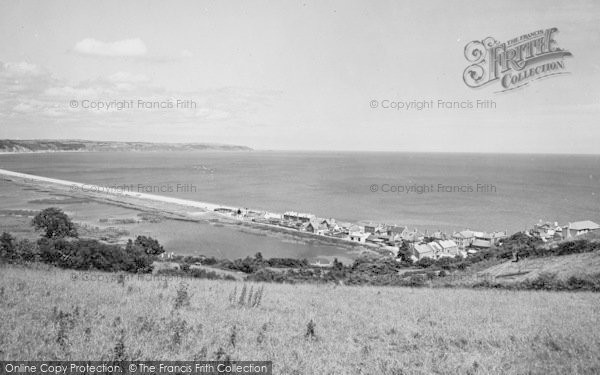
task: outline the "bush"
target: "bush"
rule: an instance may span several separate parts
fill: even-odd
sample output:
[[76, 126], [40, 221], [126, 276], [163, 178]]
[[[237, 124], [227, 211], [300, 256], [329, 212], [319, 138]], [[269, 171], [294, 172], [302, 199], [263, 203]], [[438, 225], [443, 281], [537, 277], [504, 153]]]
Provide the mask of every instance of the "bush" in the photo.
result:
[[133, 244], [133, 245], [138, 247], [142, 249], [148, 256], [156, 256], [161, 254], [165, 252], [164, 248], [161, 246], [157, 240], [151, 237], [141, 236], [137, 236]]
[[592, 242], [588, 240], [574, 240], [576, 241], [571, 241], [560, 243], [554, 251], [556, 255], [564, 255], [580, 253], [591, 252], [600, 249], [600, 244], [596, 242]]
[[426, 257], [421, 259], [415, 264], [417, 267], [424, 268], [428, 268], [434, 265], [436, 262], [435, 260]]
[[0, 257], [7, 260], [12, 261], [15, 257], [15, 238], [9, 233], [3, 232], [0, 238]]
[[28, 262], [33, 262], [39, 260], [39, 253], [37, 245], [33, 242], [26, 239], [22, 239], [16, 243], [15, 248], [15, 253], [18, 260]]
[[151, 271], [151, 260], [141, 251], [134, 249], [129, 249], [129, 251], [124, 251], [119, 245], [108, 245], [92, 239], [77, 240], [57, 239], [49, 239], [44, 237], [38, 241], [39, 253], [39, 257], [42, 262], [53, 264], [62, 268], [84, 270], [93, 269], [105, 271], [115, 271], [138, 272], [143, 273]]
[[51, 207], [43, 210], [34, 217], [32, 221], [32, 224], [36, 229], [45, 231], [45, 237], [50, 239], [68, 237], [78, 237], [78, 235], [74, 225], [70, 219], [60, 208]]

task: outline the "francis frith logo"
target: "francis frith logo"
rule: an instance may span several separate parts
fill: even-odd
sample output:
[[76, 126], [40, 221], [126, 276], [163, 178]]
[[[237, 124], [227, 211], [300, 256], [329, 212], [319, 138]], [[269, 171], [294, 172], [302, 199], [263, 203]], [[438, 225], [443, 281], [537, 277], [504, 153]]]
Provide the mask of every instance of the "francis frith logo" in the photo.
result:
[[512, 39], [502, 43], [490, 36], [480, 41], [472, 41], [465, 46], [464, 55], [471, 64], [464, 70], [463, 79], [466, 85], [472, 88], [478, 88], [496, 82], [502, 86], [498, 92], [506, 91], [525, 86], [535, 80], [551, 76], [567, 74], [564, 58], [572, 56], [569, 51], [559, 48], [555, 38], [558, 28], [550, 28], [545, 30], [541, 29]]

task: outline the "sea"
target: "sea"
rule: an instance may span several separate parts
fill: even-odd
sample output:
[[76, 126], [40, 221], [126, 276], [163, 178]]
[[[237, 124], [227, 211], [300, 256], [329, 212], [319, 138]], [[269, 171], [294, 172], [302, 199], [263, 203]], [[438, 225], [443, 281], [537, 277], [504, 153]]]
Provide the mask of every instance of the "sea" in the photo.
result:
[[600, 221], [600, 155], [535, 155], [359, 152], [299, 152], [267, 151], [203, 152], [133, 152], [0, 154], [0, 168], [53, 178], [69, 180], [107, 188], [125, 188], [130, 190], [251, 209], [278, 212], [292, 211], [312, 213], [320, 217], [359, 223], [376, 222], [401, 225], [429, 232], [440, 230], [447, 232], [466, 229], [486, 231], [507, 231], [511, 233], [529, 228], [540, 220], [562, 224], [582, 220]]

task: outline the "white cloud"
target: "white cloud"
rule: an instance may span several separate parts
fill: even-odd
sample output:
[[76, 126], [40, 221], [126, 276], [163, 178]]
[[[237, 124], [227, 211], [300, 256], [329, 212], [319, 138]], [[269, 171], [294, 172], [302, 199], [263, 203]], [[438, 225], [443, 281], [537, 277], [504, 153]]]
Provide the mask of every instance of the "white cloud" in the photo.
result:
[[24, 76], [33, 76], [42, 74], [43, 72], [37, 65], [26, 62], [22, 62], [14, 63], [7, 62], [2, 64], [2, 68], [0, 71], [2, 71], [6, 74]]
[[109, 76], [108, 80], [114, 83], [144, 83], [150, 81], [149, 77], [143, 74], [134, 74], [120, 71]]
[[[44, 125], [50, 123], [81, 131], [81, 124], [86, 124], [86, 128], [95, 127], [105, 129], [109, 127], [116, 128], [127, 125], [152, 124], [159, 126], [170, 124], [184, 127], [193, 124], [204, 124], [208, 125], [219, 123], [227, 125], [245, 123], [252, 120], [256, 104], [265, 101], [258, 91], [253, 99], [251, 92], [237, 89], [198, 90], [186, 92], [169, 90], [165, 87], [152, 83], [152, 79], [139, 71], [117, 71], [112, 74], [85, 81], [73, 82], [54, 76], [44, 67], [24, 62], [14, 63], [5, 63], [0, 60], [0, 117], [2, 121], [2, 129], [6, 126], [16, 131], [22, 128], [22, 123]], [[197, 108], [175, 108], [158, 110], [146, 110], [135, 107], [122, 110], [115, 109], [99, 110], [83, 107], [83, 100], [105, 103], [132, 100], [142, 100], [148, 102], [159, 102], [168, 101], [174, 103], [178, 100], [192, 100], [197, 104]]]
[[43, 93], [48, 96], [53, 97], [71, 97], [75, 98], [82, 97], [91, 97], [98, 96], [101, 92], [99, 89], [90, 87], [81, 87], [63, 86], [58, 87], [50, 87], [46, 89]]
[[194, 56], [194, 54], [190, 51], [186, 49], [183, 49], [180, 54], [182, 58], [190, 58]]
[[33, 108], [31, 105], [24, 103], [20, 103], [13, 107], [13, 111], [23, 113], [27, 113], [33, 110]]
[[105, 42], [96, 40], [92, 38], [87, 38], [82, 40], [75, 45], [74, 50], [80, 54], [109, 57], [134, 57], [146, 55], [147, 51], [145, 43], [139, 38], [128, 39], [112, 42]]

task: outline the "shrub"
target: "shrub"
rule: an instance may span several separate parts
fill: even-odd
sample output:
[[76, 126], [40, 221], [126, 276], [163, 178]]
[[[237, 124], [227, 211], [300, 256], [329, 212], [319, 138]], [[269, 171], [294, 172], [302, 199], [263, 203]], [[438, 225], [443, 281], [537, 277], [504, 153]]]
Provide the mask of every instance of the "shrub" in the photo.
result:
[[151, 271], [150, 260], [140, 252], [131, 251], [127, 252], [117, 245], [110, 245], [102, 243], [96, 240], [86, 239], [82, 240], [50, 239], [44, 237], [38, 241], [39, 257], [42, 262], [49, 263], [64, 268], [84, 270], [93, 269], [105, 271], [147, 272]]
[[9, 233], [3, 232], [0, 238], [0, 257], [11, 260], [14, 256], [15, 244], [14, 245], [15, 238]]
[[137, 236], [133, 244], [134, 245], [140, 248], [149, 256], [156, 256], [161, 254], [165, 252], [164, 248], [161, 246], [157, 240], [151, 237], [141, 236]]
[[434, 265], [436, 262], [435, 260], [426, 257], [419, 260], [415, 265], [421, 268], [428, 268]]
[[188, 306], [190, 305], [190, 301], [191, 297], [188, 292], [188, 286], [186, 283], [182, 282], [179, 286], [176, 296], [174, 305], [174, 309], [176, 310], [183, 307]]
[[316, 325], [312, 319], [308, 322], [306, 329], [305, 336], [308, 339], [314, 339], [316, 338], [316, 334], [315, 329], [316, 331]]
[[36, 244], [27, 239], [22, 239], [16, 243], [15, 248], [15, 253], [18, 259], [27, 262], [33, 262], [39, 260], [39, 252]]
[[78, 235], [74, 225], [70, 219], [60, 208], [51, 207], [43, 210], [34, 217], [32, 221], [32, 224], [36, 229], [45, 231], [45, 237], [50, 239], [68, 237], [77, 237]]
[[237, 285], [228, 297], [230, 305], [239, 307], [243, 307], [256, 308], [260, 306], [264, 293], [264, 286], [254, 289], [254, 286], [251, 286], [249, 291], [246, 284], [244, 283], [239, 296], [237, 294]]

